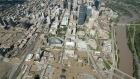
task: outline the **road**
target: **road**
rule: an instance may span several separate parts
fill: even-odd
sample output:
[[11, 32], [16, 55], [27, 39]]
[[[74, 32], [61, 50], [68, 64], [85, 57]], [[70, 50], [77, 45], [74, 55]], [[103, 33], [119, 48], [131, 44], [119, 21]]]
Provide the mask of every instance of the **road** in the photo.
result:
[[99, 76], [98, 75], [99, 79], [105, 79], [102, 73], [105, 73], [101, 71], [103, 70], [100, 70], [100, 69], [96, 64], [92, 54], [91, 53], [92, 49], [90, 52], [90, 48], [87, 53], [88, 56], [90, 61], [91, 61], [91, 64], [92, 66], [98, 74]]
[[[31, 52], [35, 45], [37, 40], [38, 40], [39, 36], [38, 34], [38, 37], [34, 39], [30, 39], [28, 43], [27, 44], [27, 48], [26, 48], [24, 53], [25, 53], [21, 60], [21, 62], [18, 66], [16, 70], [10, 74], [9, 79], [16, 79], [16, 78], [21, 70], [21, 69], [24, 64], [26, 58], [29, 53], [31, 53]], [[33, 36], [33, 38], [34, 38], [34, 37]], [[31, 43], [30, 44], [30, 42], [31, 42]]]

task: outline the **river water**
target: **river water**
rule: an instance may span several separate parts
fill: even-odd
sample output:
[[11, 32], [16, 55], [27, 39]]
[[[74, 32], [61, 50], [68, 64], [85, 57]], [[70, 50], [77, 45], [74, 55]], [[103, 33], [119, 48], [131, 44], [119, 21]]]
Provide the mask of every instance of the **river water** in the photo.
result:
[[116, 29], [116, 36], [117, 44], [119, 51], [119, 60], [120, 58], [119, 63], [119, 69], [124, 72], [130, 75], [134, 74], [133, 73], [133, 57], [131, 51], [130, 52], [129, 48], [127, 44], [127, 40], [128, 42], [126, 35], [126, 27], [124, 26], [118, 26]]
[[136, 15], [137, 14], [129, 10], [130, 12], [133, 16], [133, 17], [126, 16], [122, 16], [119, 18], [119, 22], [117, 23], [119, 23], [117, 27], [116, 28], [116, 36], [117, 44], [119, 51], [119, 60], [120, 58], [119, 63], [119, 69], [124, 72], [127, 73], [127, 74], [132, 76], [133, 74], [133, 55], [130, 50], [127, 44], [128, 40], [126, 30], [127, 26], [123, 24], [131, 23], [129, 22], [134, 21], [138, 19], [138, 16]]

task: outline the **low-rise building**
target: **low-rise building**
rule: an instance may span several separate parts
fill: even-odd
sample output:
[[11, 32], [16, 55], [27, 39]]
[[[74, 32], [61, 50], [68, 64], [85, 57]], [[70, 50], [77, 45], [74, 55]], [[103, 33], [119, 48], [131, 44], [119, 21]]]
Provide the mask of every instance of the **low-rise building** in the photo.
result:
[[103, 42], [103, 46], [102, 51], [105, 52], [106, 55], [107, 53], [110, 54], [112, 50], [111, 44], [111, 40], [108, 40]]
[[33, 55], [34, 54], [28, 54], [25, 60], [26, 61], [30, 61], [32, 59]]
[[78, 42], [77, 40], [77, 49], [81, 51], [86, 51], [87, 49], [87, 45], [86, 41], [79, 40]]
[[74, 57], [75, 55], [74, 50], [72, 50], [66, 49], [65, 51], [64, 49], [64, 54], [63, 59], [68, 59], [70, 57]]
[[52, 37], [48, 39], [48, 43], [50, 46], [61, 47], [62, 47], [63, 43], [63, 40], [60, 39], [55, 37]]
[[65, 47], [68, 49], [74, 49], [75, 47], [75, 42], [70, 41], [72, 42], [67, 41], [65, 44]]
[[93, 50], [97, 49], [97, 42], [93, 39], [89, 39], [88, 41], [88, 45], [93, 49], [95, 49]]

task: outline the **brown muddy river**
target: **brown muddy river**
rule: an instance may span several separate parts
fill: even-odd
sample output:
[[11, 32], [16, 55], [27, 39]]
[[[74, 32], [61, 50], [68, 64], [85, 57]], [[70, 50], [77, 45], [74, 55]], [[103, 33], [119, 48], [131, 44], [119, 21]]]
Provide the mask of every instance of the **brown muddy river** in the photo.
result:
[[133, 57], [131, 51], [130, 52], [129, 48], [127, 44], [127, 40], [128, 42], [126, 35], [126, 27], [124, 26], [118, 26], [116, 29], [117, 34], [116, 37], [118, 47], [119, 51], [119, 59], [120, 57], [119, 64], [119, 69], [124, 72], [130, 75], [134, 74], [133, 73]]
[[122, 24], [126, 24], [132, 22], [130, 21], [134, 21], [138, 19], [138, 17], [135, 12], [130, 11], [130, 12], [133, 16], [134, 17], [124, 16], [120, 17], [118, 24], [119, 22], [119, 24], [116, 29], [116, 36], [117, 44], [119, 51], [119, 59], [120, 57], [119, 65], [119, 69], [124, 72], [127, 73], [127, 74], [132, 76], [133, 74], [133, 56], [127, 44], [128, 40], [127, 37], [126, 33], [127, 35], [126, 30], [127, 26], [125, 25], [120, 25]]

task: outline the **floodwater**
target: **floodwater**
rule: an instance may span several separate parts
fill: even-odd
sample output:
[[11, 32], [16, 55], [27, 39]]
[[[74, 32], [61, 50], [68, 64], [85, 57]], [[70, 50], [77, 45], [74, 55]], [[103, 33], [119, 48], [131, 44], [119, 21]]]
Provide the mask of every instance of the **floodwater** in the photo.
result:
[[132, 76], [134, 71], [133, 70], [133, 55], [130, 50], [127, 43], [128, 43], [128, 40], [126, 30], [127, 26], [123, 25], [124, 24], [131, 23], [129, 22], [134, 21], [138, 19], [138, 16], [135, 14], [137, 13], [135, 13], [130, 10], [129, 9], [130, 13], [134, 16], [130, 17], [128, 16], [124, 16], [120, 17], [119, 22], [117, 23], [121, 23], [117, 26], [116, 31], [116, 36], [117, 44], [119, 51], [119, 60], [120, 58], [119, 63], [119, 69], [124, 72], [127, 73], [127, 74]]

